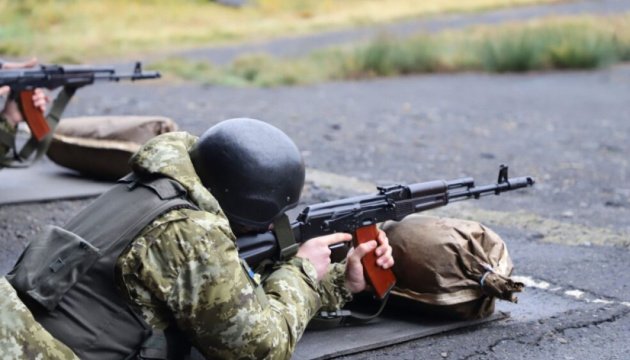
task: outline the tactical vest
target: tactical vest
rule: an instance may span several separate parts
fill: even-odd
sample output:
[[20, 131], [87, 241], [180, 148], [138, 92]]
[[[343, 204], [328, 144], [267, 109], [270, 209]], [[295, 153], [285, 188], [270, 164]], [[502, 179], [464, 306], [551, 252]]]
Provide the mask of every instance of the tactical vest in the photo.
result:
[[158, 331], [151, 328], [121, 294], [121, 290], [117, 288], [116, 262], [120, 255], [146, 226], [160, 215], [177, 208], [197, 208], [187, 200], [186, 191], [178, 182], [165, 178], [142, 181], [132, 175], [122, 178], [118, 184], [98, 198], [67, 223], [63, 228], [54, 226], [29, 244], [7, 278], [40, 324], [56, 338], [68, 346], [82, 359], [170, 359], [181, 358], [190, 348], [187, 342], [180, 339], [178, 331]]

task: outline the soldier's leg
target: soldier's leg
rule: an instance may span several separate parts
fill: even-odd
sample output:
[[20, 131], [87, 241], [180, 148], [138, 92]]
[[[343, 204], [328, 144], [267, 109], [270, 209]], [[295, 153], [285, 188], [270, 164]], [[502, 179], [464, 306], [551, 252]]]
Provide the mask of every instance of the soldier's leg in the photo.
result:
[[79, 359], [72, 351], [72, 350], [54, 338], [38, 323], [37, 323], [28, 309], [21, 301], [17, 294], [11, 285], [10, 285], [3, 276], [0, 280], [0, 306], [0, 358], [7, 359]]

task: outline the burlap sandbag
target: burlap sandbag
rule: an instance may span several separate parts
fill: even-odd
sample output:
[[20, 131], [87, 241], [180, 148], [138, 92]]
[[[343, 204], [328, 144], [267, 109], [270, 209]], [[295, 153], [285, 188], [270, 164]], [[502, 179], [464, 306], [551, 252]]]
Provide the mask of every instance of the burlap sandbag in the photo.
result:
[[119, 178], [131, 171], [128, 162], [130, 157], [148, 140], [160, 134], [178, 130], [175, 122], [169, 118], [156, 116], [92, 116], [86, 117], [66, 118], [62, 119], [56, 129], [47, 154], [50, 159], [60, 165], [77, 171], [87, 176], [102, 179], [111, 180]]
[[494, 231], [476, 222], [449, 218], [439, 218], [415, 214], [407, 217], [399, 222], [387, 222], [383, 226], [392, 246], [395, 263], [393, 270], [397, 278], [397, 283], [392, 292], [394, 306], [404, 306], [434, 316], [462, 319], [482, 318], [493, 314], [495, 298], [516, 302], [515, 292], [521, 291], [524, 285], [509, 279], [513, 269], [513, 265], [504, 242]]

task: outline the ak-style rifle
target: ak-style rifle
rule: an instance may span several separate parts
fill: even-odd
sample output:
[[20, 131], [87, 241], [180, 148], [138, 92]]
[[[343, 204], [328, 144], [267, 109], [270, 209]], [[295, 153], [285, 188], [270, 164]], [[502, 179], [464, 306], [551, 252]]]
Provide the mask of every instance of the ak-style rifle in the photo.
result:
[[[239, 237], [237, 241], [240, 256], [252, 267], [256, 267], [266, 259], [277, 260], [286, 258], [295, 254], [300, 243], [318, 236], [339, 232], [353, 233], [353, 245], [357, 246], [362, 243], [375, 239], [378, 233], [377, 224], [389, 220], [399, 221], [408, 215], [447, 205], [451, 202], [469, 199], [478, 199], [483, 196], [494, 195], [534, 185], [534, 180], [530, 177], [508, 178], [508, 167], [501, 165], [496, 184], [474, 186], [474, 179], [469, 177], [452, 180], [437, 180], [407, 185], [396, 185], [379, 187], [376, 194], [359, 196], [312, 205], [304, 208], [295, 221], [290, 223], [285, 214], [282, 220], [275, 223], [274, 230], [262, 234]], [[376, 256], [371, 252], [362, 259], [363, 266], [376, 295], [382, 300], [395, 284], [395, 277], [391, 269], [385, 270], [376, 265]]]
[[[35, 68], [23, 69], [0, 70], [0, 86], [9, 86], [11, 90], [10, 95], [10, 100], [17, 100], [24, 118], [31, 131], [31, 137], [21, 150], [17, 150], [15, 144], [5, 144], [14, 149], [14, 161], [20, 163], [29, 158], [33, 151], [38, 150], [38, 157], [46, 151], [54, 129], [68, 103], [78, 88], [102, 81], [115, 81], [128, 80], [133, 81], [160, 78], [160, 73], [153, 71], [143, 71], [141, 63], [137, 62], [132, 72], [120, 72], [111, 67], [97, 67], [82, 65], [41, 65]], [[56, 97], [46, 118], [39, 109], [35, 108], [32, 102], [32, 97], [36, 88], [45, 88], [51, 90], [63, 88]], [[0, 140], [7, 142], [13, 140], [4, 135]], [[0, 168], [4, 165], [0, 163]]]

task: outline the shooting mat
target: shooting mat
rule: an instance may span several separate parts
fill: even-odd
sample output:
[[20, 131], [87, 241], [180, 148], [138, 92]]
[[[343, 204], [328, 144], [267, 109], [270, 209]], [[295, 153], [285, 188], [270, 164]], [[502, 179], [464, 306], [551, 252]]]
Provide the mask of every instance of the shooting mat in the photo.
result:
[[[16, 169], [8, 168], [0, 169], [0, 205], [15, 203], [58, 200], [96, 196], [107, 190], [115, 182], [99, 181], [84, 177], [76, 171], [57, 165], [45, 156], [30, 167]], [[368, 183], [363, 183], [353, 178], [345, 177], [313, 169], [307, 168], [305, 178], [321, 187], [339, 189], [346, 191], [352, 191], [375, 192], [376, 186]], [[289, 218], [295, 218], [301, 209], [291, 209]]]
[[391, 313], [386, 310], [379, 318], [369, 323], [343, 326], [322, 330], [307, 330], [297, 345], [293, 360], [328, 359], [368, 351], [454, 330], [477, 325], [510, 317], [508, 313], [498, 312], [484, 319], [464, 321], [455, 321], [421, 318], [423, 317], [401, 313]]
[[[366, 324], [340, 326], [317, 330], [307, 330], [298, 343], [291, 360], [313, 360], [330, 359], [359, 353], [443, 333], [449, 331], [470, 327], [493, 321], [509, 318], [509, 313], [497, 312], [485, 319], [464, 321], [433, 320], [402, 313], [393, 314], [385, 310], [380, 317]], [[200, 360], [204, 357], [193, 348], [190, 360]]]
[[55, 164], [47, 158], [43, 158], [28, 168], [5, 168], [0, 170], [0, 205], [16, 203], [42, 201], [77, 198], [95, 196], [99, 195], [113, 185], [113, 182], [98, 181], [83, 177], [76, 172], [62, 167]]

